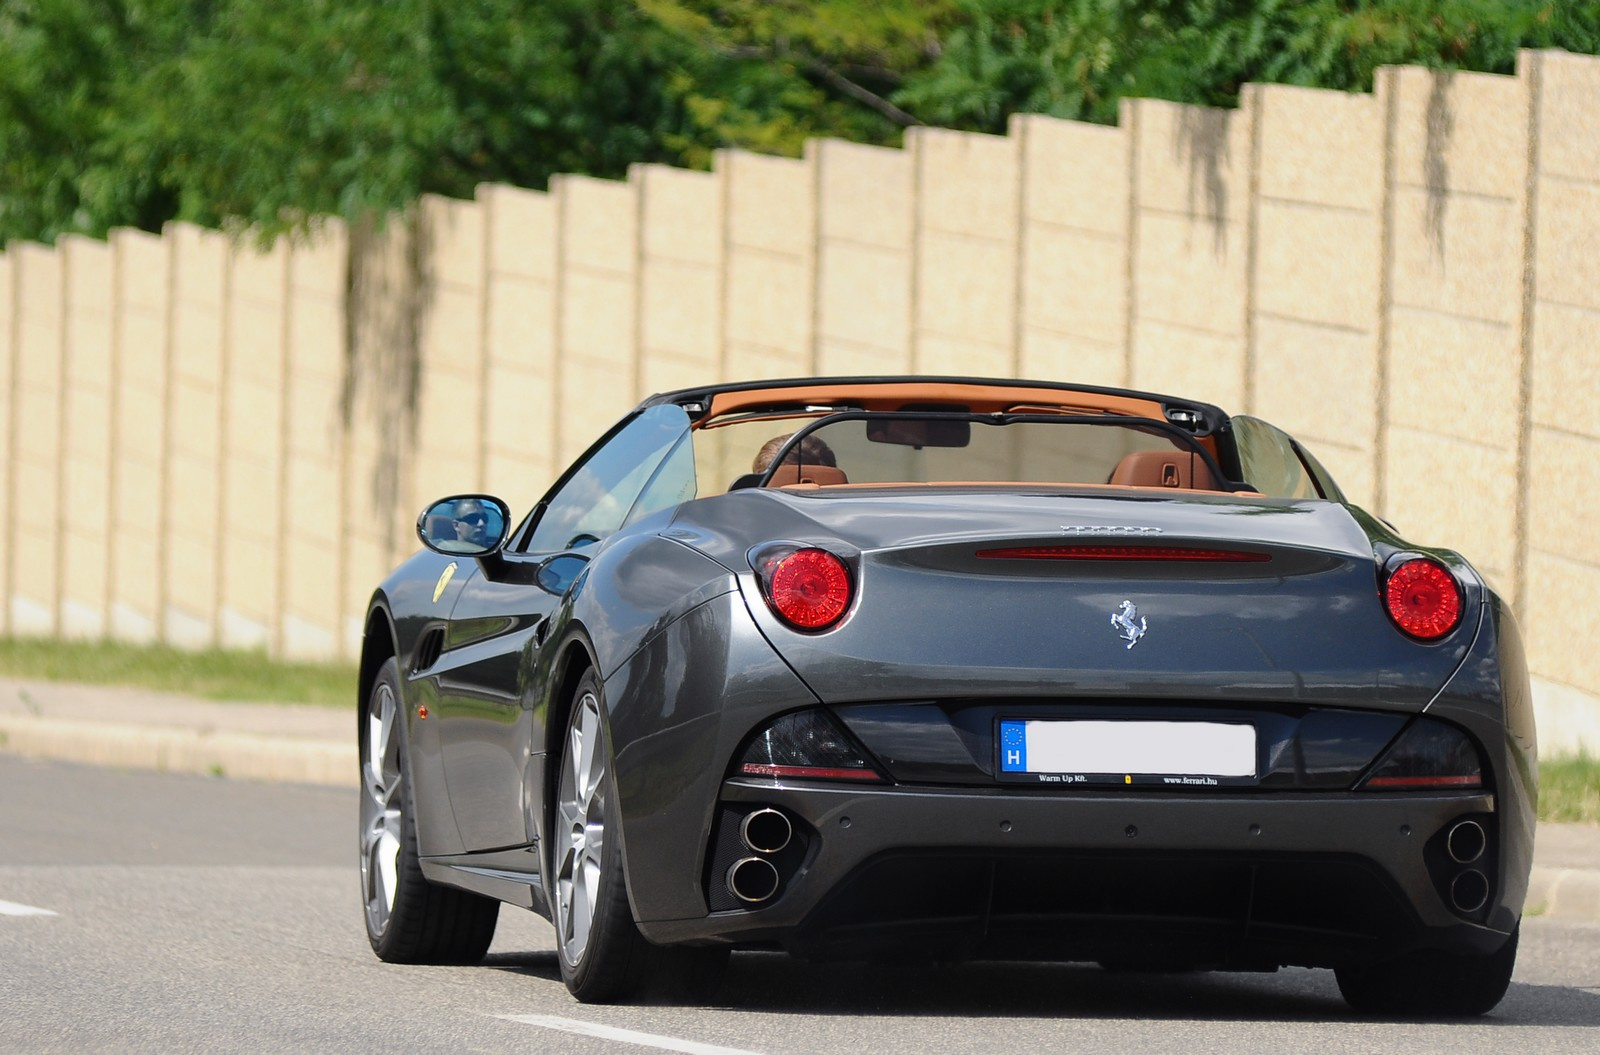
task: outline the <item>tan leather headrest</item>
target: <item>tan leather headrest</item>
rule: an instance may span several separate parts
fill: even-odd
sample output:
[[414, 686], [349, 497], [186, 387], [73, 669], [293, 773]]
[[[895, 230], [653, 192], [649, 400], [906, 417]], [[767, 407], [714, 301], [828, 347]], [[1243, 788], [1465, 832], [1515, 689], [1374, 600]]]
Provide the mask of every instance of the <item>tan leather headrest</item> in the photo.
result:
[[1108, 482], [1121, 485], [1162, 488], [1216, 490], [1217, 485], [1208, 467], [1193, 452], [1171, 451], [1136, 451], [1125, 456], [1113, 472]]
[[797, 465], [790, 463], [784, 463], [776, 468], [767, 486], [772, 488], [797, 484], [813, 484], [821, 486], [845, 484], [849, 482], [844, 472], [836, 467], [821, 465]]

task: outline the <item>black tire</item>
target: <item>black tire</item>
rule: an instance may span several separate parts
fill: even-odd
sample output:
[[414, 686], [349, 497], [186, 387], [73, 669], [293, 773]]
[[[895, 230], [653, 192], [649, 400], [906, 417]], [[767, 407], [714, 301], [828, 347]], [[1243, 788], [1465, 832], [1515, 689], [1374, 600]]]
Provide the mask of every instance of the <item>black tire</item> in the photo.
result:
[[628, 898], [610, 744], [600, 684], [591, 670], [580, 680], [570, 704], [560, 749], [550, 841], [552, 848], [552, 911], [561, 976], [572, 995], [584, 1003], [620, 1003], [651, 995], [674, 1001], [701, 1001], [709, 998], [719, 983], [729, 954], [722, 948], [665, 948], [651, 945], [638, 931]]
[[422, 874], [418, 854], [412, 781], [406, 739], [406, 725], [398, 664], [392, 657], [383, 665], [361, 713], [360, 755], [362, 788], [358, 842], [364, 913], [369, 941], [376, 955], [385, 962], [415, 964], [472, 964], [481, 961], [493, 940], [499, 908], [498, 900], [430, 883]]
[[1508, 989], [1514, 968], [1521, 923], [1498, 951], [1482, 955], [1422, 952], [1371, 965], [1341, 968], [1335, 971], [1341, 994], [1353, 1009], [1364, 1014], [1391, 1016], [1469, 1017], [1485, 1014], [1501, 1001]]

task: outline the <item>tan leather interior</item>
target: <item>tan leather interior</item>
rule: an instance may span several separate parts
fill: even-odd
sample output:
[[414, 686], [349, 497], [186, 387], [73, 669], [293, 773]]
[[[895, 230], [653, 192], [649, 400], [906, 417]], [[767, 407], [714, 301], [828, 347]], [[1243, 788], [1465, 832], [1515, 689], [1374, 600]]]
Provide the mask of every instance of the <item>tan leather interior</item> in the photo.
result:
[[1202, 460], [1190, 451], [1134, 451], [1123, 458], [1111, 475], [1108, 483], [1132, 486], [1163, 488], [1217, 490], [1217, 484], [1210, 470]]
[[791, 486], [797, 484], [811, 484], [821, 486], [848, 484], [846, 473], [836, 467], [821, 465], [797, 465], [790, 463], [785, 463], [776, 468], [766, 486], [771, 487]]
[[[1160, 403], [1122, 395], [1050, 390], [993, 383], [932, 382], [911, 380], [891, 383], [864, 383], [804, 384], [719, 393], [714, 396], [705, 423], [727, 414], [784, 403], [822, 405], [848, 404], [870, 410], [897, 410], [908, 404], [948, 403], [967, 406], [976, 413], [993, 413], [1020, 407], [1022, 412], [1058, 409], [1076, 413], [1111, 413], [1165, 420]], [[1058, 405], [1049, 401], [1059, 394]]]

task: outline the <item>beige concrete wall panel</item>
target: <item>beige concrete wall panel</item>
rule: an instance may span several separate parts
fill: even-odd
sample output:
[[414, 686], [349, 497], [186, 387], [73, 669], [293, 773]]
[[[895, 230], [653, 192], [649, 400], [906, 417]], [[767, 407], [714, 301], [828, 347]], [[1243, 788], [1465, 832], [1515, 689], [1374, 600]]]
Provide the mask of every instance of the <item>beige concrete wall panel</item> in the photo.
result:
[[[1600, 592], [1600, 567], [1535, 552], [1530, 555], [1528, 565], [1528, 595], [1537, 599], [1537, 612], [1524, 617], [1520, 624], [1532, 673], [1592, 692], [1600, 683], [1600, 648], [1574, 647], [1574, 643], [1600, 641], [1600, 609], [1592, 601]], [[1538, 618], [1537, 613], [1558, 612], [1561, 618]]]
[[562, 261], [565, 269], [561, 284], [559, 350], [561, 366], [558, 460], [564, 464], [588, 447], [610, 423], [639, 399], [635, 344], [637, 319], [636, 286], [638, 224], [636, 188], [631, 184], [565, 175], [551, 182], [560, 200]]
[[913, 369], [907, 352], [860, 344], [844, 339], [834, 339], [825, 336], [818, 338], [816, 374], [823, 376], [874, 375], [898, 375], [912, 373]]
[[65, 377], [60, 518], [63, 552], [71, 557], [62, 561], [61, 634], [73, 638], [102, 638], [107, 632], [107, 583], [110, 555], [112, 463], [112, 387], [114, 378], [112, 316], [114, 275], [112, 251], [106, 243], [69, 235], [58, 244], [65, 264], [64, 370]]
[[531, 371], [547, 379], [554, 375], [556, 327], [556, 299], [553, 285], [517, 277], [495, 276], [490, 278], [486, 339], [486, 346], [491, 372], [507, 367]]
[[728, 341], [727, 354], [731, 372], [729, 380], [748, 380], [785, 378], [809, 376], [821, 372], [812, 366], [811, 352], [807, 351], [803, 356], [774, 350], [757, 345]]
[[[918, 274], [918, 369], [931, 369], [927, 343], [935, 337], [962, 342], [1010, 347], [1015, 331], [1016, 279], [1016, 251], [1013, 243], [930, 230], [920, 238]], [[1013, 373], [1009, 353], [1004, 375]]]
[[421, 344], [424, 367], [424, 386], [427, 382], [426, 375], [434, 369], [447, 369], [460, 372], [477, 373], [483, 368], [483, 287], [460, 284], [448, 284], [435, 287], [424, 313]]
[[62, 391], [63, 301], [64, 262], [58, 251], [26, 243], [12, 248], [17, 292], [13, 325], [17, 342], [13, 359], [15, 457], [41, 467], [54, 466], [59, 458], [60, 419]]
[[165, 307], [170, 296], [170, 264], [171, 244], [167, 239], [138, 229], [120, 228], [111, 232], [108, 239], [117, 259], [117, 278], [122, 311], [147, 310], [154, 306]]
[[917, 372], [930, 374], [993, 377], [1010, 377], [1016, 374], [1010, 345], [985, 344], [936, 334], [924, 334], [919, 343]]
[[[1536, 281], [1539, 299], [1600, 311], [1600, 167], [1590, 175], [1591, 182], [1578, 183], [1547, 179], [1541, 181], [1538, 196]], [[1600, 140], [1600, 124], [1589, 132], [1590, 138]]]
[[[287, 657], [318, 658], [334, 655], [340, 630], [341, 612], [363, 612], [372, 592], [387, 570], [378, 560], [358, 566], [347, 554], [379, 552], [380, 547], [372, 540], [349, 534], [344, 540], [331, 539], [309, 524], [290, 523], [305, 544], [295, 544], [286, 551], [282, 571], [282, 598], [279, 619], [280, 646]], [[319, 496], [337, 494], [338, 478], [329, 468], [301, 462], [290, 466], [287, 474], [288, 494]], [[341, 565], [349, 558], [350, 574], [349, 595], [342, 595]], [[381, 570], [371, 570], [375, 563]]]
[[809, 142], [808, 155], [818, 167], [820, 208], [819, 231], [824, 244], [837, 240], [895, 250], [908, 251], [913, 243], [914, 213], [914, 168], [909, 153], [897, 149], [855, 144], [834, 139]]
[[819, 295], [819, 341], [831, 345], [845, 343], [872, 348], [884, 358], [900, 362], [903, 370], [910, 367], [911, 266], [909, 253], [855, 244], [838, 243], [826, 248], [820, 264]]
[[1025, 329], [1021, 336], [1018, 371], [1020, 377], [1074, 382], [1112, 387], [1125, 387], [1128, 383], [1126, 375], [1126, 358], [1121, 343], [1111, 344], [1039, 329]]
[[417, 445], [412, 470], [414, 481], [409, 519], [414, 519], [416, 511], [436, 496], [479, 488], [478, 465], [483, 422], [480, 412], [482, 394], [478, 376], [437, 369], [424, 376], [418, 419]]
[[178, 376], [203, 387], [216, 388], [221, 382], [223, 333], [223, 306], [225, 301], [230, 245], [225, 235], [186, 224], [171, 224], [166, 231], [174, 254], [172, 335], [173, 369]]
[[1378, 215], [1288, 202], [1263, 200], [1258, 207], [1255, 309], [1259, 312], [1375, 332], [1379, 318], [1382, 241]]
[[923, 126], [907, 130], [906, 145], [918, 168], [917, 187], [918, 221], [925, 231], [955, 232], [979, 238], [1015, 242], [1021, 190], [1021, 158], [1019, 138], [954, 131]]
[[1534, 309], [1531, 414], [1534, 423], [1600, 438], [1600, 333], [1600, 311], [1537, 302]]
[[1024, 257], [1024, 325], [1098, 344], [1124, 346], [1127, 327], [1127, 284], [1124, 243], [1099, 234], [1036, 223], [1028, 229]]
[[1134, 100], [1138, 155], [1137, 198], [1141, 210], [1154, 210], [1224, 223], [1245, 219], [1249, 189], [1251, 119], [1248, 112], [1197, 107], [1149, 99]]
[[654, 393], [694, 387], [705, 384], [709, 380], [714, 380], [715, 371], [698, 357], [685, 357], [667, 353], [652, 353], [643, 365], [643, 390]]
[[658, 164], [642, 164], [631, 167], [629, 180], [638, 186], [642, 199], [643, 227], [641, 232], [642, 250], [646, 258], [663, 257], [715, 267], [720, 265], [722, 254], [723, 179], [719, 172], [710, 173], [680, 169]]
[[251, 246], [235, 247], [230, 267], [228, 326], [229, 384], [252, 383], [268, 390], [281, 390], [283, 377], [285, 298], [290, 253], [286, 242], [281, 241], [272, 249], [265, 252]]
[[654, 361], [661, 356], [693, 364], [703, 382], [717, 374], [721, 360], [721, 272], [700, 265], [658, 260], [648, 264], [642, 285], [641, 356], [641, 390], [649, 393], [663, 390]]
[[631, 275], [637, 265], [637, 211], [636, 188], [633, 184], [582, 176], [562, 175], [551, 179], [552, 192], [559, 197], [562, 255], [566, 266], [607, 271]]
[[1464, 72], [1433, 72], [1417, 66], [1384, 71], [1392, 74], [1396, 109], [1394, 160], [1396, 181], [1412, 187], [1518, 199], [1523, 195], [1526, 178], [1528, 122], [1527, 83], [1514, 77]]
[[1600, 439], [1577, 436], [1556, 430], [1536, 428], [1531, 432], [1529, 484], [1528, 544], [1534, 550], [1600, 566]]
[[1192, 220], [1176, 215], [1147, 212], [1140, 218], [1136, 282], [1140, 319], [1179, 324], [1216, 336], [1241, 336], [1245, 330], [1247, 244], [1243, 224], [1229, 224], [1221, 230], [1207, 220]]
[[1279, 85], [1261, 85], [1262, 139], [1258, 191], [1265, 198], [1293, 200], [1373, 213], [1382, 207], [1384, 152], [1384, 115], [1381, 101], [1373, 95]]
[[1541, 176], [1593, 181], [1600, 177], [1600, 138], [1594, 131], [1600, 124], [1600, 58], [1555, 51], [1537, 52], [1541, 81], [1540, 149], [1539, 168]]
[[1420, 545], [1453, 548], [1494, 577], [1508, 595], [1514, 593], [1515, 561], [1516, 451], [1467, 442], [1391, 423], [1384, 500], [1385, 516], [1394, 523], [1405, 538]]
[[1025, 222], [1049, 224], [1102, 234], [1124, 241], [1127, 233], [1129, 195], [1128, 168], [1128, 135], [1124, 129], [1035, 115], [1017, 115], [1012, 118], [1011, 135], [1022, 139], [1024, 199], [1022, 205]]
[[1294, 320], [1260, 318], [1256, 325], [1255, 407], [1252, 411], [1303, 440], [1318, 439], [1363, 447], [1371, 452], [1378, 425], [1379, 365], [1376, 336]]
[[65, 322], [63, 311], [64, 260], [58, 251], [29, 243], [11, 247], [14, 287], [18, 293], [12, 308], [15, 339], [12, 364], [12, 439], [11, 496], [5, 513], [11, 523], [9, 631], [26, 635], [53, 634], [59, 629], [60, 571], [58, 536], [62, 479], [62, 357]]
[[1236, 337], [1216, 335], [1146, 319], [1135, 323], [1130, 384], [1137, 389], [1179, 395], [1213, 403], [1229, 411], [1244, 406], [1245, 357], [1242, 342]]
[[751, 376], [746, 361], [750, 345], [764, 350], [765, 356], [787, 364], [786, 373], [791, 375], [808, 373], [812, 327], [811, 275], [806, 261], [794, 255], [735, 249], [728, 257], [725, 326], [729, 368], [736, 377]]
[[631, 396], [635, 323], [634, 286], [629, 277], [575, 270], [566, 278], [561, 316], [561, 346], [565, 354], [564, 365], [579, 361], [604, 364], [623, 374], [613, 373], [612, 386], [625, 385]]
[[109, 592], [109, 633], [120, 640], [151, 641], [159, 636], [162, 603], [161, 560], [167, 410], [166, 405], [170, 247], [166, 240], [140, 231], [125, 229], [113, 232], [110, 241], [114, 254], [119, 360], [116, 376], [116, 400], [112, 542]]
[[801, 160], [757, 154], [741, 150], [723, 150], [715, 154], [714, 171], [722, 174], [726, 189], [726, 228], [729, 245], [808, 257], [815, 229], [815, 200], [816, 174], [811, 157]]
[[66, 379], [69, 395], [88, 389], [109, 392], [112, 371], [112, 316], [113, 260], [111, 250], [106, 243], [77, 236], [64, 236], [57, 247], [64, 256], [65, 273]]
[[501, 185], [480, 185], [476, 197], [488, 210], [489, 267], [491, 275], [512, 276], [540, 283], [553, 283], [557, 270], [557, 215], [555, 199], [547, 193]]
[[1521, 311], [1523, 231], [1519, 205], [1511, 200], [1448, 196], [1444, 213], [1438, 213], [1438, 199], [1421, 188], [1399, 187], [1395, 192], [1392, 282], [1395, 303], [1515, 325]]
[[1520, 363], [1521, 355], [1516, 332], [1506, 327], [1476, 320], [1396, 307], [1391, 317], [1388, 410], [1389, 422], [1514, 452], [1519, 442]]
[[317, 222], [316, 229], [304, 238], [296, 240], [291, 246], [290, 281], [294, 290], [314, 293], [343, 293], [348, 276], [349, 234], [344, 222], [335, 219], [323, 218]]
[[527, 510], [553, 481], [559, 468], [545, 439], [551, 432], [555, 407], [547, 382], [535, 372], [508, 367], [498, 369], [488, 392], [488, 418], [486, 431], [489, 438], [484, 485], [486, 490], [503, 498], [517, 511]]
[[435, 288], [464, 288], [476, 290], [482, 288], [485, 265], [486, 211], [481, 203], [425, 194], [420, 201], [422, 226], [426, 233], [424, 241], [429, 280]]

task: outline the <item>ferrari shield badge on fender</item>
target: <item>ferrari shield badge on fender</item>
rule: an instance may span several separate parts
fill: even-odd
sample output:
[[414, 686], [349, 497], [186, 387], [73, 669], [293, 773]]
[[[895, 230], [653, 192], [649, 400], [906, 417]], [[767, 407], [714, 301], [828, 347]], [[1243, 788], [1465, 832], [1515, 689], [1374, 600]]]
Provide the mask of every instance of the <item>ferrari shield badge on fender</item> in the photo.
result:
[[436, 604], [457, 570], [458, 566], [457, 562], [452, 562], [445, 567], [438, 580], [433, 593], [433, 600]]
[[1112, 613], [1110, 620], [1112, 626], [1127, 643], [1126, 648], [1131, 650], [1142, 638], [1147, 630], [1147, 621], [1139, 616], [1137, 606], [1127, 599], [1121, 603], [1120, 611]]

